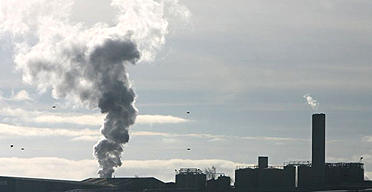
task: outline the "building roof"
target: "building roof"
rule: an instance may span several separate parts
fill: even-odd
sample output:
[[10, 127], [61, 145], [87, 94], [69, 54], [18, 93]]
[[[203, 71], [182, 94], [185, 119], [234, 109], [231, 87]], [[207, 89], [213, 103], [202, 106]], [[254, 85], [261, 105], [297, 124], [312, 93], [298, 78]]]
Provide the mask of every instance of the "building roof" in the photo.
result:
[[129, 186], [138, 184], [139, 183], [143, 185], [145, 185], [151, 183], [156, 183], [160, 185], [165, 185], [165, 183], [153, 177], [145, 177], [137, 178], [139, 177], [136, 177], [132, 178], [89, 178], [80, 182], [85, 183], [90, 183], [95, 184], [121, 188], [121, 189], [126, 188]]
[[80, 181], [64, 180], [51, 179], [35, 178], [19, 177], [1, 176], [0, 175], [0, 180], [3, 179], [7, 179], [16, 180], [25, 181], [42, 182], [56, 183], [60, 183], [76, 185], [94, 186], [102, 186], [101, 184], [91, 183], [84, 183]]

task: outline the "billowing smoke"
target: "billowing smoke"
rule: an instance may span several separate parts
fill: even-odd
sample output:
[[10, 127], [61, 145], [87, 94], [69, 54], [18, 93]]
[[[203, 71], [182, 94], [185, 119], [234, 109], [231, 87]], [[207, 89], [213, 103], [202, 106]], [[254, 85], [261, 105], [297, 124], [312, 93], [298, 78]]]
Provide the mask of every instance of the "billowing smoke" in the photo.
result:
[[303, 96], [307, 101], [307, 103], [314, 109], [312, 110], [317, 110], [319, 106], [319, 102], [311, 97], [310, 94], [306, 94]]
[[101, 112], [107, 114], [101, 129], [103, 137], [94, 147], [94, 155], [98, 160], [100, 168], [98, 172], [101, 177], [111, 177], [115, 167], [122, 166], [121, 157], [123, 150], [123, 145], [129, 141], [129, 127], [134, 124], [137, 114], [137, 110], [134, 105], [136, 96], [131, 86], [125, 65], [134, 64], [143, 61], [152, 61], [165, 42], [165, 36], [168, 32], [170, 22], [169, 18], [180, 20], [187, 20], [190, 14], [187, 8], [179, 4], [177, 0], [112, 0], [111, 4], [117, 11], [117, 22], [113, 27], [101, 22], [88, 29], [83, 23], [74, 23], [70, 21], [71, 10], [74, 0], [0, 0], [0, 35], [2, 39], [8, 38], [13, 43], [14, 61], [17, 69], [22, 71], [24, 82], [36, 85], [41, 92], [51, 89], [54, 98], [64, 98], [67, 102], [77, 106], [85, 106], [89, 108], [99, 108]]

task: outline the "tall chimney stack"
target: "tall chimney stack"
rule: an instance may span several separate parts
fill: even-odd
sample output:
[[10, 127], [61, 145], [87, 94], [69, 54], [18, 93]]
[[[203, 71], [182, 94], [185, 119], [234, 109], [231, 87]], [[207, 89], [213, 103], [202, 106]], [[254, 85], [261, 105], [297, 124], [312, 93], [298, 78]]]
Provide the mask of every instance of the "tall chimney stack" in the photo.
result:
[[317, 187], [321, 188], [325, 186], [325, 127], [326, 119], [325, 114], [313, 114], [312, 117], [312, 166], [311, 170], [312, 174], [312, 186]]

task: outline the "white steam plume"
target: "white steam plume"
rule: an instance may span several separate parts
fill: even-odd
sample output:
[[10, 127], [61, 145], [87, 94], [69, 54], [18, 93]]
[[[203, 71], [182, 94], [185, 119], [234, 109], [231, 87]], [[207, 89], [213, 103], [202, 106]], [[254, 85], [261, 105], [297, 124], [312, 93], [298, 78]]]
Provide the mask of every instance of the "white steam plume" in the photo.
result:
[[319, 106], [319, 102], [311, 97], [310, 94], [306, 94], [303, 96], [307, 101], [307, 103], [314, 109], [312, 110], [317, 110]]
[[117, 22], [113, 27], [103, 23], [97, 23], [93, 28], [87, 28], [81, 23], [72, 23], [70, 20], [72, 0], [0, 0], [0, 38], [11, 38], [14, 45], [14, 60], [17, 69], [23, 71], [23, 80], [27, 83], [37, 85], [40, 91], [45, 91], [51, 87], [53, 98], [64, 98], [69, 102], [82, 106], [93, 108], [99, 107], [102, 113], [107, 114], [101, 132], [105, 138], [99, 141], [94, 147], [94, 154], [98, 159], [100, 167], [99, 173], [101, 177], [111, 177], [115, 167], [121, 166], [121, 155], [123, 151], [123, 145], [128, 142], [129, 138], [128, 130], [130, 125], [134, 124], [137, 114], [137, 110], [134, 105], [136, 95], [131, 87], [126, 68], [127, 64], [135, 64], [141, 61], [152, 61], [165, 42], [165, 36], [168, 32], [168, 18], [175, 17], [186, 20], [191, 14], [186, 7], [179, 5], [177, 0], [112, 0], [111, 5], [117, 10]]

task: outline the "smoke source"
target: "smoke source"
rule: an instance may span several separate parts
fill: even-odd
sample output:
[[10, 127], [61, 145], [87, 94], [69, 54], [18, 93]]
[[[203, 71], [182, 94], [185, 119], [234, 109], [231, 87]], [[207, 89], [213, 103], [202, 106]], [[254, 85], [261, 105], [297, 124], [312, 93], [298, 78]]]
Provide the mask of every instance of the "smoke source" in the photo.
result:
[[312, 110], [317, 110], [319, 106], [319, 102], [316, 102], [318, 101], [314, 99], [309, 95], [311, 94], [306, 94], [303, 96], [307, 101], [307, 103], [314, 109]]
[[102, 113], [107, 114], [100, 131], [104, 137], [94, 147], [94, 155], [98, 160], [100, 169], [98, 172], [101, 177], [111, 177], [115, 167], [122, 166], [121, 155], [123, 151], [123, 145], [129, 141], [129, 126], [134, 125], [137, 114], [137, 110], [134, 105], [136, 96], [131, 86], [126, 68], [127, 64], [135, 64], [142, 61], [152, 61], [165, 42], [165, 37], [172, 19], [187, 20], [190, 15], [189, 9], [179, 4], [177, 0], [112, 0], [111, 4], [117, 11], [117, 22], [113, 27], [103, 23], [98, 23], [90, 28], [85, 27], [83, 23], [74, 23], [70, 21], [71, 10], [74, 0], [0, 0], [0, 38], [7, 38], [13, 43], [14, 61], [17, 69], [23, 71], [23, 82], [36, 85], [41, 92], [51, 89], [54, 98], [62, 98], [76, 106], [85, 106], [93, 109], [99, 107]]

